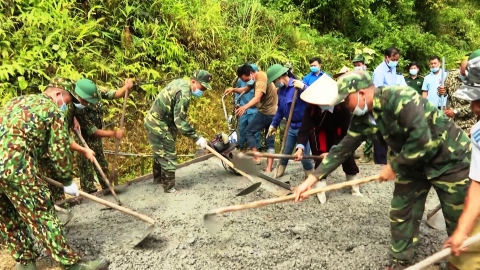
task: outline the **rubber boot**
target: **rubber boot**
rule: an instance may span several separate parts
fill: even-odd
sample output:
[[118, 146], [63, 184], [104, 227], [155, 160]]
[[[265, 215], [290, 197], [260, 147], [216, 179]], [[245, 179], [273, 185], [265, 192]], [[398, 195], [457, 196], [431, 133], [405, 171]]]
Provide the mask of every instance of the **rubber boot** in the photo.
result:
[[160, 164], [156, 162], [155, 158], [154, 160], [153, 165], [153, 182], [157, 184], [159, 184], [163, 183], [162, 169]]
[[25, 265], [18, 263], [17, 264], [15, 268], [17, 270], [37, 270], [36, 263], [34, 262], [30, 262]]
[[[351, 194], [355, 196], [359, 196], [359, 197], [363, 196], [360, 192], [359, 185], [356, 185], [352, 186], [351, 190]], [[354, 179], [356, 179], [356, 175], [346, 175], [346, 181], [356, 180]]]
[[70, 266], [65, 266], [65, 269], [68, 270], [104, 270], [108, 269], [109, 261], [106, 259], [100, 259], [102, 260], [85, 262], [80, 262]]
[[[327, 186], [326, 179], [326, 177], [324, 177], [316, 183], [314, 184], [313, 188], [317, 189], [318, 188], [322, 188]], [[325, 192], [321, 192], [316, 194], [317, 198], [321, 204], [327, 203], [326, 202], [326, 194]]]
[[[279, 165], [276, 172], [276, 178], [280, 178], [280, 177], [284, 176], [284, 174], [286, 167], [285, 165]], [[275, 176], [275, 173], [274, 174]]]
[[165, 172], [165, 176], [163, 184], [164, 190], [167, 193], [174, 193], [176, 192], [175, 185], [175, 171], [171, 172]]

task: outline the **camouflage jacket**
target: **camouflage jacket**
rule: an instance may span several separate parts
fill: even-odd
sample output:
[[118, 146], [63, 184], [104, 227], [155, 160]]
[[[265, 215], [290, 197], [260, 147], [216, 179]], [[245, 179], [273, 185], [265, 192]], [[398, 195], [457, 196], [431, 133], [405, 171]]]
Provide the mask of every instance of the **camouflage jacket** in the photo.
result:
[[10, 177], [19, 177], [19, 174], [24, 174], [28, 177], [32, 177], [36, 172], [36, 168], [38, 160], [48, 158], [60, 178], [65, 180], [64, 185], [70, 185], [73, 177], [72, 160], [70, 152], [70, 141], [67, 127], [64, 123], [64, 115], [52, 99], [44, 94], [27, 95], [14, 98], [5, 105], [0, 114], [0, 136], [2, 146], [0, 164], [0, 177], [7, 179]]
[[167, 85], [157, 96], [150, 110], [147, 114], [144, 121], [146, 126], [153, 128], [158, 128], [163, 123], [167, 125], [169, 129], [171, 129], [176, 132], [178, 130], [185, 136], [195, 139], [199, 138], [199, 136], [187, 120], [188, 110], [192, 95], [189, 81], [184, 79], [176, 79]]
[[103, 125], [104, 108], [102, 103], [102, 99], [113, 100], [116, 90], [112, 90], [108, 91], [98, 90], [98, 94], [99, 100], [97, 104], [89, 104], [82, 109], [80, 109], [73, 107], [74, 111], [73, 115], [75, 116], [81, 127], [82, 135], [85, 134], [88, 136], [92, 136], [98, 129], [102, 129]]
[[459, 74], [459, 70], [454, 70], [449, 72], [445, 81], [445, 88], [448, 95], [449, 108], [457, 110], [457, 112], [454, 117], [456, 124], [465, 131], [467, 131], [477, 122], [475, 114], [472, 112], [469, 101], [457, 98], [453, 96], [455, 92], [462, 84]]
[[397, 174], [407, 174], [414, 167], [421, 168], [428, 179], [436, 178], [446, 172], [456, 172], [469, 167], [469, 158], [471, 150], [471, 145], [467, 134], [463, 131], [450, 119], [430, 102], [423, 98], [413, 88], [401, 86], [376, 87], [373, 102], [373, 112], [362, 116], [354, 116], [347, 134], [336, 147], [332, 147], [328, 155], [323, 161], [315, 174], [321, 177], [330, 173], [343, 163], [364, 140], [368, 138], [374, 139], [389, 146], [399, 154], [390, 164]]

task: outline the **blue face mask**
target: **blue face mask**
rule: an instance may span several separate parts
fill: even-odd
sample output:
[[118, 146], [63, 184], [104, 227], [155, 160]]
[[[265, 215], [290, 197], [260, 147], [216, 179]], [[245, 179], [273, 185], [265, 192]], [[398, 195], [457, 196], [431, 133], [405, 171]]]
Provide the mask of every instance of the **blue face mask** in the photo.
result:
[[[60, 106], [60, 110], [62, 111], [66, 111], [67, 109], [67, 107], [64, 101], [63, 96], [64, 95], [61, 95], [62, 105]], [[56, 101], [57, 103], [58, 101], [58, 97]]]
[[191, 93], [193, 94], [193, 95], [198, 98], [199, 96], [200, 98], [203, 94], [203, 91], [202, 91], [198, 89], [197, 89]]
[[253, 87], [255, 83], [255, 80], [252, 79], [247, 82], [247, 86], [249, 86]]
[[414, 76], [418, 74], [418, 69], [411, 69], [409, 70], [410, 74]]
[[283, 83], [279, 82], [281, 83], [277, 83], [274, 85], [278, 88], [283, 88], [285, 86], [284, 83]]
[[312, 73], [316, 73], [319, 72], [320, 68], [319, 70], [319, 67], [315, 66], [311, 66], [310, 69]]
[[389, 61], [389, 63], [387, 64], [390, 68], [394, 68], [398, 65], [398, 61]]
[[429, 69], [432, 70], [430, 71], [434, 73], [438, 71], [439, 71], [439, 67], [437, 67]]

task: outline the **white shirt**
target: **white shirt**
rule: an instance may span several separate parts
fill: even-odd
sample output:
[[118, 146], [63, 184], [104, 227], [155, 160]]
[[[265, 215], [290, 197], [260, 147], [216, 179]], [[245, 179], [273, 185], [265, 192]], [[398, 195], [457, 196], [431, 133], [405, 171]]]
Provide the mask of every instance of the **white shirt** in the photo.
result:
[[471, 132], [472, 154], [471, 158], [470, 169], [469, 178], [470, 178], [474, 181], [480, 182], [480, 122], [478, 122], [472, 127]]

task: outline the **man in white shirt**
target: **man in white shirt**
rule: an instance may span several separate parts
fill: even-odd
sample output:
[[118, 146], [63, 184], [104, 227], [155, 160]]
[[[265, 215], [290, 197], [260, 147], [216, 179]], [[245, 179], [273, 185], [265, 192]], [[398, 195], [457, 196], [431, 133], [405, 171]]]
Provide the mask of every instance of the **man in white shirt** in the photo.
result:
[[[448, 74], [447, 72], [441, 69], [440, 64], [441, 66], [441, 61], [439, 56], [434, 56], [430, 58], [429, 64], [431, 72], [424, 78], [424, 82], [422, 86], [422, 97], [426, 98], [441, 110], [443, 111], [441, 107], [446, 107], [447, 95], [443, 96], [438, 96], [438, 88], [440, 85], [444, 85], [444, 82]], [[442, 79], [442, 71], [443, 73], [443, 82]]]

